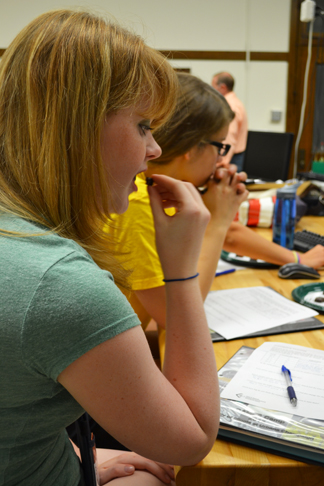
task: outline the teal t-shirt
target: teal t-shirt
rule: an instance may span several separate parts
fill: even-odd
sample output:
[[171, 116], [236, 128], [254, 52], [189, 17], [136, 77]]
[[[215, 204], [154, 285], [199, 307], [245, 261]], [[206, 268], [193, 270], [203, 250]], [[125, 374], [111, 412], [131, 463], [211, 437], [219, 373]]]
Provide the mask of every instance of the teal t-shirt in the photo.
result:
[[0, 214], [0, 228], [31, 234], [43, 233], [39, 236], [9, 237], [0, 236], [0, 354], [1, 358], [0, 379], [0, 485], [11, 486], [77, 486], [81, 479], [79, 463], [64, 428], [82, 415], [83, 409], [57, 381], [58, 375], [71, 363], [92, 348], [124, 331], [140, 324], [127, 300], [114, 284], [111, 274], [100, 269], [85, 250], [73, 241], [48, 232], [44, 228], [16, 217]]

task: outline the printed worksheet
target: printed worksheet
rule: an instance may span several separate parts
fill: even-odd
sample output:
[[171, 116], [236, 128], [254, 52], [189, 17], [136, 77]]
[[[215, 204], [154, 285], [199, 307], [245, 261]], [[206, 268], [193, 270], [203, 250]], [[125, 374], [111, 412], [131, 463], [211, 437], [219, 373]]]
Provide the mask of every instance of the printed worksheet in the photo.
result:
[[[265, 342], [255, 350], [221, 393], [221, 398], [229, 399], [246, 403], [265, 408], [312, 419], [324, 420], [324, 351], [290, 344]], [[282, 371], [282, 364], [291, 371], [292, 383], [297, 399], [296, 407], [291, 403], [288, 395], [286, 379]]]
[[213, 291], [208, 294], [204, 306], [207, 318], [209, 328], [215, 331], [225, 337], [225, 339], [232, 339], [263, 330], [268, 329], [298, 320], [315, 316], [319, 313], [310, 308], [289, 300], [268, 287], [257, 286], [253, 287], [236, 289]]

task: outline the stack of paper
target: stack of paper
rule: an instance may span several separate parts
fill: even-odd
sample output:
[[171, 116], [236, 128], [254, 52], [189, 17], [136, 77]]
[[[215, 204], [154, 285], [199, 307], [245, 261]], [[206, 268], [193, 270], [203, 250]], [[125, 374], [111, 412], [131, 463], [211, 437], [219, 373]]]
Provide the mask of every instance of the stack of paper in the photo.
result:
[[[324, 421], [324, 351], [290, 344], [266, 342], [256, 349], [222, 392], [221, 397], [233, 400], [237, 400], [265, 408], [287, 413], [293, 413], [300, 416]], [[293, 406], [288, 397], [286, 380], [281, 370], [283, 365], [290, 370], [292, 378], [292, 384], [297, 397], [297, 405]]]
[[[221, 394], [221, 408], [220, 427], [218, 437], [230, 441], [314, 464], [324, 465], [324, 351], [281, 343], [264, 343], [257, 350], [244, 346], [219, 370], [219, 382]], [[281, 371], [282, 363], [290, 369], [297, 398], [297, 406], [293, 406], [289, 399], [285, 379]]]
[[210, 292], [207, 297], [204, 305], [209, 328], [222, 335], [226, 339], [232, 339], [240, 337], [295, 321], [315, 316], [318, 312], [287, 299], [268, 287], [261, 287], [255, 287], [216, 291]]

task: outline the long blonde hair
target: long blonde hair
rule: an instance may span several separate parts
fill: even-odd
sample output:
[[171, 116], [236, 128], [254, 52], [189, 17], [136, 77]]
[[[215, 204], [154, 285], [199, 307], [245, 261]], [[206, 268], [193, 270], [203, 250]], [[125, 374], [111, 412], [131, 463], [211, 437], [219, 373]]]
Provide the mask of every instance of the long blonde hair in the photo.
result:
[[153, 120], [153, 126], [158, 127], [166, 121], [174, 109], [178, 83], [174, 71], [162, 55], [146, 45], [140, 37], [102, 18], [85, 11], [57, 10], [39, 16], [20, 32], [3, 55], [0, 67], [0, 209], [39, 223], [65, 237], [73, 239], [86, 249], [101, 267], [112, 270], [118, 281], [118, 273], [112, 255], [112, 246], [108, 244], [107, 235], [102, 229], [109, 216], [110, 183], [104, 171], [100, 151], [100, 137], [102, 125], [107, 114], [137, 104], [144, 98], [149, 100], [146, 116]]

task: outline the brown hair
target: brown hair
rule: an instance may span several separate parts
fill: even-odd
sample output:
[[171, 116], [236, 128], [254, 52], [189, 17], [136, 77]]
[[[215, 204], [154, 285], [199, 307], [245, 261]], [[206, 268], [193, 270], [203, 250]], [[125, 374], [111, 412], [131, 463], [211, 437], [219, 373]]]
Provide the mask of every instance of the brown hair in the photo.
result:
[[44, 225], [64, 237], [73, 239], [86, 249], [101, 267], [112, 271], [114, 260], [111, 256], [112, 246], [107, 245], [107, 234], [103, 232], [103, 226], [109, 216], [109, 203], [111, 199], [110, 183], [104, 170], [100, 150], [100, 136], [103, 123], [107, 114], [137, 104], [144, 98], [149, 101], [145, 116], [153, 120], [153, 126], [159, 126], [167, 120], [174, 108], [178, 84], [173, 69], [162, 55], [145, 44], [142, 39], [117, 25], [85, 11], [57, 10], [39, 16], [20, 32], [3, 55], [0, 67], [0, 210], [9, 212]]
[[180, 86], [180, 91], [178, 96], [176, 109], [173, 115], [167, 124], [155, 131], [154, 136], [157, 142], [162, 147], [162, 155], [157, 159], [153, 160], [151, 164], [166, 164], [172, 161], [176, 157], [184, 154], [197, 145], [209, 138], [220, 130], [234, 118], [234, 114], [224, 97], [208, 84], [196, 77], [185, 73], [178, 73], [178, 78]]

